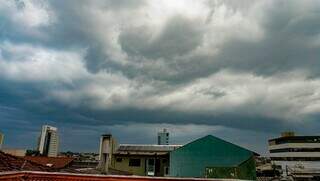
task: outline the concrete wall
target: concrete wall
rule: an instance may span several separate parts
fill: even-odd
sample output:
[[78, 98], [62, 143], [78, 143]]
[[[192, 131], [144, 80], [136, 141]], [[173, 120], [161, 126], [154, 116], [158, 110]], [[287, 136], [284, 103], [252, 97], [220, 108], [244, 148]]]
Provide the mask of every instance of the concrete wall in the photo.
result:
[[[145, 169], [146, 171], [146, 158], [144, 157], [133, 157], [135, 156], [129, 157], [115, 156], [113, 160], [114, 168], [118, 170], [125, 171], [132, 173], [133, 175], [137, 175], [144, 176], [146, 175]], [[132, 159], [140, 159], [140, 167], [129, 166], [129, 160]], [[122, 160], [121, 162], [117, 162], [117, 158], [121, 158]]]
[[[133, 156], [127, 155], [129, 156], [123, 155], [114, 155], [112, 160], [111, 167], [115, 169], [132, 173], [134, 175], [145, 176], [148, 174], [146, 173], [147, 167], [147, 162], [148, 158], [153, 158], [157, 159], [160, 164], [159, 165], [159, 170], [156, 170], [155, 174], [157, 174], [154, 176], [165, 176], [165, 167], [168, 167], [169, 165], [169, 156], [158, 156], [156, 157], [139, 155], [141, 156]], [[129, 166], [129, 160], [131, 159], [140, 159], [140, 167], [137, 167]], [[117, 162], [117, 158], [121, 158], [122, 160], [121, 162]]]

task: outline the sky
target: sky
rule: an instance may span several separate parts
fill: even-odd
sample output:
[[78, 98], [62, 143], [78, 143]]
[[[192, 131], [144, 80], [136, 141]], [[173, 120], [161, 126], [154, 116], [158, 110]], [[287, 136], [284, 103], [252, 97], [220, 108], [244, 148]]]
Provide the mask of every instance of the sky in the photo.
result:
[[5, 134], [5, 147], [34, 149], [42, 125], [47, 124], [58, 127], [59, 131], [61, 151], [98, 151], [100, 134], [111, 133], [121, 143], [156, 144], [156, 132], [166, 127], [171, 134], [170, 143], [175, 144], [183, 144], [209, 134], [213, 135], [263, 154], [267, 153], [267, 140], [279, 136], [280, 132], [290, 130], [302, 135], [319, 135], [320, 97], [320, 0], [314, 0], [160, 0], [0, 0], [0, 131]]

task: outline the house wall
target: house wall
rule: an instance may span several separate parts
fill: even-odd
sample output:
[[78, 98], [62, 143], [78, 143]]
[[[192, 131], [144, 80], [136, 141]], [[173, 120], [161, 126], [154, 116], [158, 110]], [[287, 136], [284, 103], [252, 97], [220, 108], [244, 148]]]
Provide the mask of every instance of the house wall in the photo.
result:
[[[145, 174], [146, 166], [146, 158], [144, 157], [134, 157], [118, 156], [114, 156], [113, 162], [114, 164], [114, 168], [118, 170], [125, 171], [132, 173], [134, 175], [138, 175], [143, 176], [147, 174]], [[132, 159], [140, 159], [140, 165], [139, 167], [135, 166], [129, 166], [129, 160]], [[121, 162], [117, 162], [117, 158], [121, 158], [122, 160]]]
[[[156, 170], [155, 176], [164, 176], [165, 174], [165, 167], [168, 167], [169, 165], [169, 157], [168, 155], [164, 156], [146, 156], [142, 155], [138, 156], [126, 155], [114, 155], [112, 160], [111, 167], [115, 169], [132, 173], [134, 175], [145, 176], [148, 174], [146, 173], [147, 167], [147, 162], [148, 158], [154, 158], [158, 160], [159, 160], [159, 166], [158, 170]], [[140, 159], [140, 165], [139, 167], [133, 166], [129, 166], [129, 160], [132, 159]], [[121, 162], [116, 160], [120, 158], [122, 159]]]
[[256, 180], [255, 169], [255, 164], [254, 159], [253, 157], [236, 167], [207, 167], [205, 177], [208, 178], [214, 178], [233, 179], [239, 179], [252, 180]]

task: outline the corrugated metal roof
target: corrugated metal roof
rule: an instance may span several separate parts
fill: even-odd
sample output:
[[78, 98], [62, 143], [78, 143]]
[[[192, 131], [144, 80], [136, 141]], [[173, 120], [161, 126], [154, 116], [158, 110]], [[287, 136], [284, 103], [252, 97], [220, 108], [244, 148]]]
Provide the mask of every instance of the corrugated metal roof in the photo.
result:
[[169, 152], [174, 150], [182, 146], [183, 145], [148, 145], [130, 144], [120, 144], [117, 150], [119, 152]]

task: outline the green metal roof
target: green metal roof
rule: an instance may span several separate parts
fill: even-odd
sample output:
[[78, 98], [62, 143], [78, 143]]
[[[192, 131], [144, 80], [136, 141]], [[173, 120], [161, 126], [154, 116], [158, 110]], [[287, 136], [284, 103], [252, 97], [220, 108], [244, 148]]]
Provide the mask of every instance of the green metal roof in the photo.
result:
[[253, 156], [254, 152], [234, 144], [221, 139], [217, 137], [210, 135], [206, 135], [208, 136], [203, 137], [185, 145], [171, 152], [172, 155], [177, 155], [181, 154], [189, 159], [196, 156], [196, 159], [203, 159], [210, 163], [210, 166], [237, 166], [248, 159]]
[[[180, 177], [204, 177], [204, 175], [206, 168], [224, 168], [239, 167], [243, 163], [252, 158], [254, 154], [253, 152], [249, 150], [211, 135], [209, 135], [202, 138], [196, 140], [183, 146], [171, 152], [170, 153], [170, 175]], [[255, 172], [255, 169], [249, 171], [251, 172]], [[251, 167], [254, 168], [254, 165]]]

